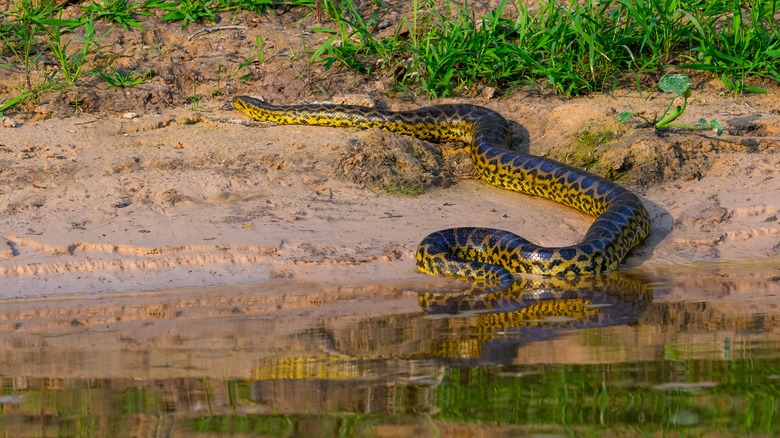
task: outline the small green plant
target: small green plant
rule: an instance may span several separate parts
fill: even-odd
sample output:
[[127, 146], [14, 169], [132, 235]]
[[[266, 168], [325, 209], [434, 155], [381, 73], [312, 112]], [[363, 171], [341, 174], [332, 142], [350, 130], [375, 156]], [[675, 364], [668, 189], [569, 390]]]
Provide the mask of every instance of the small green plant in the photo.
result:
[[[696, 56], [683, 56], [693, 62], [679, 66], [681, 67], [722, 73], [721, 78], [726, 86], [736, 93], [767, 93], [763, 88], [744, 84], [747, 76], [773, 78], [780, 81], [780, 31], [776, 16], [780, 6], [777, 0], [765, 0], [752, 3], [747, 7], [739, 2], [734, 2], [732, 7], [724, 13], [706, 14], [697, 18], [693, 12], [683, 11], [692, 28], [690, 32], [692, 51]], [[714, 5], [720, 2], [712, 2], [704, 10], [712, 10]]]
[[216, 97], [221, 95], [225, 92], [224, 91], [222, 87], [222, 79], [223, 69], [222, 65], [217, 66], [216, 77], [216, 88], [211, 92], [212, 97]]
[[14, 67], [24, 72], [25, 80], [25, 84], [28, 92], [32, 92], [33, 87], [32, 80], [33, 73], [37, 70], [38, 62], [43, 53], [35, 49], [36, 39], [33, 27], [22, 23], [12, 23], [8, 22], [6, 28], [0, 34], [2, 37], [3, 47], [10, 52], [12, 62], [2, 63], [0, 66], [5, 67]]
[[206, 0], [179, 0], [161, 4], [159, 7], [168, 12], [160, 18], [164, 21], [182, 21], [182, 29], [186, 28], [190, 22], [206, 21], [215, 22], [216, 18], [212, 10], [213, 2]]
[[256, 58], [259, 63], [261, 63], [265, 60], [264, 41], [261, 35], [257, 35], [255, 39], [255, 44]]
[[363, 18], [353, 1], [345, 0], [325, 2], [325, 11], [329, 17], [334, 17], [339, 30], [321, 27], [315, 28], [313, 31], [332, 35], [312, 54], [311, 61], [324, 63], [326, 69], [330, 68], [337, 62], [342, 64], [355, 71], [367, 74], [373, 69], [365, 62], [370, 55], [387, 62], [395, 58], [392, 48], [395, 38], [380, 40], [373, 36], [377, 27], [381, 22], [384, 14], [377, 8], [367, 20]]
[[[49, 28], [53, 26], [67, 26], [71, 23], [55, 20], [54, 15], [59, 9], [53, 5], [50, 0], [35, 2], [31, 0], [21, 0], [14, 3], [11, 9], [7, 11], [0, 11], [0, 15], [5, 15], [4, 19], [0, 21], [0, 39], [2, 39], [2, 51], [12, 55], [7, 58], [10, 62], [3, 63], [2, 66], [16, 68], [24, 72], [26, 89], [27, 93], [33, 93], [39, 86], [33, 83], [34, 74], [42, 71], [39, 61], [41, 57], [45, 52], [42, 34]], [[51, 73], [44, 73], [46, 83], [51, 77]]]
[[74, 85], [85, 71], [86, 64], [91, 56], [100, 49], [98, 42], [109, 32], [107, 32], [97, 38], [94, 26], [94, 14], [91, 14], [84, 24], [84, 29], [85, 37], [75, 39], [83, 44], [81, 49], [74, 52], [69, 52], [70, 42], [63, 42], [62, 38], [63, 30], [58, 26], [49, 27], [47, 30], [49, 38], [48, 43], [52, 54], [59, 64], [58, 72], [62, 74], [63, 78], [68, 86]]
[[337, 64], [362, 73], [372, 73], [378, 70], [395, 78], [398, 86], [413, 91], [416, 86], [434, 98], [465, 92], [473, 93], [482, 85], [505, 90], [531, 83], [552, 88], [568, 96], [613, 89], [632, 77], [640, 89], [642, 74], [662, 71], [669, 66], [714, 72], [736, 93], [765, 91], [747, 83], [755, 77], [780, 81], [780, 34], [776, 17], [780, 0], [758, 0], [748, 8], [741, 2], [697, 0], [682, 3], [678, 0], [544, 1], [532, 8], [521, 2], [505, 0], [498, 2], [494, 10], [484, 15], [475, 15], [466, 2], [418, 0], [410, 1], [412, 16], [399, 22], [395, 34], [378, 33], [386, 6], [377, 1], [375, 8], [358, 8], [350, 0], [322, 2], [333, 26], [314, 29], [331, 36], [314, 51], [312, 62], [323, 64], [327, 69]]
[[135, 15], [150, 15], [150, 13], [143, 9], [142, 5], [136, 2], [125, 0], [102, 0], [100, 1], [94, 1], [89, 5], [82, 7], [83, 11], [91, 14], [95, 14], [96, 18], [118, 23], [126, 30], [132, 27], [143, 30], [145, 28], [135, 19]]
[[110, 72], [103, 70], [97, 70], [93, 71], [93, 74], [98, 76], [104, 80], [108, 84], [107, 89], [118, 87], [124, 88], [142, 84], [149, 79], [148, 75], [135, 72], [126, 72], [123, 70], [112, 66]]
[[[245, 60], [238, 65], [233, 73], [231, 77], [235, 77], [241, 70], [255, 62], [255, 60], [251, 58], [246, 60]], [[240, 80], [245, 83], [252, 75], [251, 71], [250, 73], [246, 73], [240, 76]]]
[[[231, 77], [235, 77], [241, 70], [256, 62], [261, 64], [265, 59], [265, 44], [262, 36], [258, 35], [255, 39], [255, 45], [254, 49], [249, 58], [240, 63], [236, 68]], [[243, 74], [240, 78], [243, 83], [251, 77], [252, 73]]]
[[[659, 116], [655, 115], [651, 121], [642, 114], [629, 111], [620, 113], [619, 118], [620, 122], [625, 122], [632, 118], [638, 118], [644, 120], [648, 125], [653, 126], [658, 130], [674, 128], [694, 130], [711, 129], [715, 131], [717, 135], [721, 135], [723, 131], [723, 127], [721, 123], [715, 119], [708, 121], [705, 119], [700, 119], [697, 123], [692, 125], [686, 124], [672, 123], [683, 114], [687, 106], [687, 101], [691, 94], [691, 82], [689, 76], [682, 74], [669, 74], [661, 79], [658, 84], [659, 88], [663, 91], [669, 93], [674, 93], [674, 97], [668, 103], [663, 113]], [[674, 105], [681, 99], [681, 103]]]
[[192, 108], [191, 106], [192, 111], [197, 111], [199, 108], [199, 104], [201, 100], [202, 100], [204, 96], [203, 95], [198, 93], [197, 88], [197, 83], [194, 83], [193, 88], [193, 95], [189, 98], [187, 99], [190, 104], [191, 102]]
[[289, 0], [285, 1], [275, 0], [217, 0], [221, 10], [250, 11], [258, 14], [262, 14], [271, 9], [281, 6], [303, 6], [313, 8], [315, 7], [315, 0]]

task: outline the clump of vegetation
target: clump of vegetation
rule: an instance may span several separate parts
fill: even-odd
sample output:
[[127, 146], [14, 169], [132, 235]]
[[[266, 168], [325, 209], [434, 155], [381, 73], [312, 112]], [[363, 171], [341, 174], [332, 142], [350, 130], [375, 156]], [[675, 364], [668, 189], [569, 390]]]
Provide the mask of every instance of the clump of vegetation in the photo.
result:
[[94, 0], [89, 4], [81, 8], [84, 12], [92, 14], [98, 19], [104, 20], [117, 23], [126, 30], [133, 28], [144, 30], [144, 28], [136, 19], [137, 16], [147, 16], [151, 14], [149, 10], [155, 6], [154, 0], [148, 0], [142, 4], [140, 1], [116, 0], [104, 0], [98, 1]]
[[[744, 3], [722, 0], [678, 0], [542, 1], [531, 7], [522, 2], [505, 0], [487, 14], [477, 15], [466, 2], [412, 0], [412, 15], [400, 21], [387, 33], [387, 14], [392, 8], [379, 0], [356, 2], [349, 0], [86, 0], [80, 8], [81, 17], [63, 19], [63, 8], [70, 3], [47, 0], [14, 0], [10, 9], [0, 12], [0, 66], [24, 72], [25, 81], [16, 97], [7, 98], [3, 106], [18, 104], [47, 91], [61, 91], [84, 85], [81, 80], [87, 72], [104, 79], [109, 87], [126, 87], [141, 84], [149, 75], [107, 69], [106, 55], [95, 30], [95, 22], [109, 23], [130, 31], [144, 28], [140, 17], [159, 16], [162, 21], [180, 22], [183, 29], [191, 24], [216, 22], [220, 13], [263, 12], [279, 8], [304, 7], [313, 11], [304, 19], [317, 22], [314, 31], [330, 35], [328, 39], [309, 53], [310, 61], [331, 68], [339, 66], [365, 74], [379, 74], [394, 78], [396, 90], [442, 97], [463, 93], [473, 94], [485, 86], [504, 91], [531, 84], [551, 89], [566, 96], [607, 91], [632, 82], [640, 91], [646, 78], [670, 69], [710, 72], [736, 93], [766, 91], [756, 85], [759, 80], [780, 81], [780, 28], [775, 17], [780, 9], [780, 0], [754, 0], [747, 8]], [[248, 64], [266, 62], [262, 36], [258, 36], [255, 50], [233, 70], [235, 75]], [[674, 120], [677, 106], [672, 106], [659, 122]], [[58, 61], [53, 70], [41, 62], [48, 57]]]
[[[691, 82], [689, 76], [682, 74], [670, 74], [661, 79], [658, 84], [659, 88], [665, 92], [674, 94], [661, 115], [654, 115], [652, 120], [645, 117], [642, 113], [628, 112], [622, 112], [619, 116], [620, 122], [625, 122], [632, 118], [639, 118], [645, 121], [648, 126], [653, 126], [658, 130], [674, 128], [692, 130], [711, 129], [719, 135], [723, 133], [723, 127], [721, 123], [714, 119], [708, 121], [702, 118], [696, 124], [689, 124], [673, 123], [686, 111], [688, 98], [691, 96]], [[674, 104], [682, 100], [678, 105]]]
[[[101, 50], [99, 42], [107, 34], [97, 35], [95, 28], [95, 14], [89, 14], [77, 19], [62, 19], [62, 6], [55, 6], [51, 0], [38, 2], [30, 0], [19, 0], [9, 11], [3, 12], [7, 19], [0, 26], [0, 35], [2, 39], [2, 48], [0, 54], [6, 54], [9, 61], [2, 64], [3, 67], [21, 70], [25, 76], [24, 91], [8, 101], [17, 104], [47, 91], [67, 91], [76, 85], [87, 70], [87, 63]], [[56, 61], [55, 69], [43, 69], [41, 59], [45, 53]], [[62, 37], [78, 28], [83, 28], [83, 36], [67, 40]]]
[[139, 85], [145, 83], [149, 78], [150, 74], [143, 74], [136, 72], [129, 72], [125, 70], [114, 67], [110, 67], [110, 71], [106, 70], [98, 70], [92, 73], [100, 77], [108, 84], [106, 89], [117, 87], [124, 88]]
[[375, 35], [387, 8], [377, 7], [368, 18], [363, 18], [351, 0], [328, 1], [328, 14], [335, 20], [335, 28], [315, 29], [334, 35], [314, 52], [313, 60], [329, 67], [338, 64], [360, 72], [384, 69], [395, 76], [400, 87], [418, 87], [434, 98], [473, 90], [482, 85], [509, 89], [531, 83], [549, 87], [567, 96], [594, 91], [608, 91], [632, 78], [638, 88], [644, 74], [661, 72], [670, 66], [716, 73], [736, 92], [762, 92], [762, 88], [747, 85], [745, 80], [756, 77], [780, 81], [780, 29], [774, 18], [780, 4], [777, 0], [757, 0], [745, 15], [740, 2], [700, 0], [681, 2], [674, 0], [622, 0], [597, 2], [543, 1], [533, 10], [521, 3], [502, 1], [497, 8], [483, 16], [476, 16], [465, 2], [460, 6], [448, 0], [438, 11], [428, 2], [413, 1], [413, 15], [410, 20], [402, 21], [392, 35], [380, 38]]
[[[152, 76], [151, 72], [142, 73], [113, 68], [108, 61], [113, 55], [104, 51], [99, 42], [112, 30], [98, 35], [95, 25], [97, 21], [104, 21], [121, 26], [124, 30], [145, 29], [137, 18], [151, 15], [154, 10], [166, 11], [159, 19], [182, 22], [182, 29], [192, 22], [205, 21], [215, 21], [214, 13], [232, 11], [251, 10], [259, 13], [275, 7], [296, 5], [315, 7], [314, 0], [140, 0], [93, 0], [80, 8], [82, 16], [72, 19], [63, 19], [63, 9], [68, 3], [51, 0], [15, 0], [9, 10], [0, 11], [0, 66], [23, 72], [25, 79], [20, 91], [0, 104], [0, 113], [14, 106], [39, 97], [43, 93], [51, 91], [63, 92], [85, 86], [82, 80], [86, 74], [102, 78], [108, 88], [137, 86], [145, 82]], [[42, 63], [47, 57], [57, 61], [54, 69], [48, 68]], [[256, 58], [262, 59], [260, 52]]]

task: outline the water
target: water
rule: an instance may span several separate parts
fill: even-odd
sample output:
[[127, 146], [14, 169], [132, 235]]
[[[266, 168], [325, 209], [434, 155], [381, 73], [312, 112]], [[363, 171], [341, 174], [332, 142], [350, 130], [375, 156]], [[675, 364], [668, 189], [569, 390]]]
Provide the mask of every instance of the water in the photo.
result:
[[493, 297], [490, 306], [504, 309], [496, 314], [477, 310], [484, 302], [426, 301], [421, 304], [450, 314], [426, 315], [408, 284], [379, 284], [357, 287], [335, 287], [287, 281], [255, 287], [163, 291], [155, 293], [70, 296], [65, 299], [6, 300], [0, 305], [2, 356], [0, 363], [0, 410], [4, 436], [467, 436], [574, 435], [578, 436], [683, 434], [696, 436], [777, 435], [780, 428], [780, 263], [692, 267], [648, 274], [633, 273], [580, 285], [579, 292], [555, 295], [556, 284], [535, 284], [535, 299], [554, 295], [558, 300], [523, 301], [521, 296]]

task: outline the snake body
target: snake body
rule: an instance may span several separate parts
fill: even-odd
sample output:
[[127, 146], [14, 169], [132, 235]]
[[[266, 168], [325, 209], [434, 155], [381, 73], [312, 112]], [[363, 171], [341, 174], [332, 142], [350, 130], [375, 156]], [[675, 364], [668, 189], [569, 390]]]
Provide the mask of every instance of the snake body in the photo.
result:
[[548, 159], [509, 150], [510, 132], [508, 123], [499, 113], [483, 107], [471, 105], [438, 105], [410, 111], [396, 112], [358, 106], [321, 104], [275, 106], [247, 96], [238, 96], [233, 99], [234, 106], [249, 117], [263, 122], [364, 128], [379, 128], [435, 142], [460, 141], [470, 143], [470, 156], [476, 170], [485, 181], [498, 187], [549, 199], [595, 216], [595, 220], [579, 243], [562, 247], [539, 246], [516, 234], [499, 229], [468, 227], [447, 229], [434, 232], [423, 239], [417, 250], [416, 261], [420, 271], [434, 275], [453, 275], [484, 280], [505, 289], [514, 281], [513, 273], [528, 273], [552, 276], [562, 276], [597, 273], [616, 269], [629, 251], [638, 245], [649, 235], [650, 223], [648, 212], [635, 194], [612, 182], [583, 170]]

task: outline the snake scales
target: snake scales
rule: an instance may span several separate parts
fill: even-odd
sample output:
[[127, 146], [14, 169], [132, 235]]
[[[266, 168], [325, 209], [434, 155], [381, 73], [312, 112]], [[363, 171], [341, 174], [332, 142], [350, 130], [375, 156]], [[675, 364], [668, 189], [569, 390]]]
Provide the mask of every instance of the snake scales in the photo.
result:
[[563, 247], [546, 247], [537, 245], [518, 235], [498, 229], [469, 227], [445, 229], [431, 233], [419, 245], [416, 257], [418, 268], [423, 272], [435, 275], [454, 275], [484, 280], [499, 288], [509, 287], [514, 281], [513, 273], [528, 273], [552, 276], [564, 276], [597, 273], [616, 269], [628, 252], [642, 242], [649, 234], [650, 222], [647, 211], [637, 196], [619, 185], [585, 171], [546, 158], [510, 151], [506, 147], [510, 141], [509, 125], [501, 115], [487, 108], [470, 105], [438, 105], [410, 111], [394, 112], [359, 106], [321, 104], [277, 106], [246, 96], [237, 96], [232, 101], [236, 108], [253, 119], [280, 124], [300, 124], [365, 128], [379, 128], [435, 142], [462, 141], [470, 144], [470, 155], [474, 166], [483, 179], [493, 185], [506, 189], [543, 197], [577, 209], [596, 217], [580, 243]]

